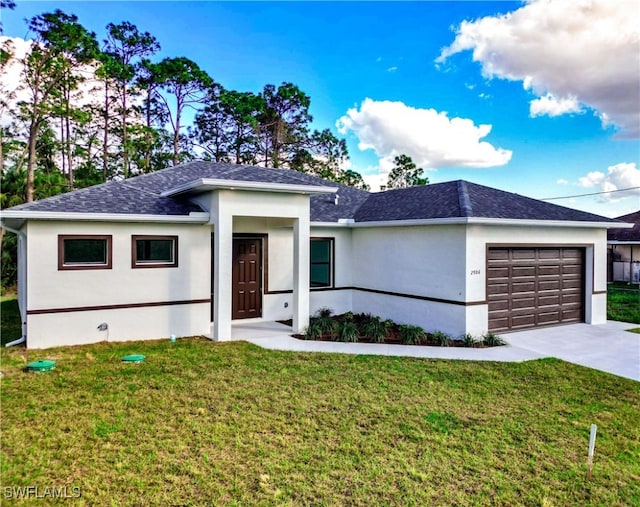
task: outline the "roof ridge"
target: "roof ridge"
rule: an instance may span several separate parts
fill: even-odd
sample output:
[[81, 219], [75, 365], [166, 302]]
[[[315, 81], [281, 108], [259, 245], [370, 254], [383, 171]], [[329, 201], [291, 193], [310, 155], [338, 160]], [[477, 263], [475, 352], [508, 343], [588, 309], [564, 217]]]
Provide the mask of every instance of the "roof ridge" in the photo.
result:
[[471, 200], [468, 191], [467, 186], [467, 182], [463, 180], [458, 180], [457, 185], [459, 204], [461, 215], [465, 217], [469, 217], [473, 216], [473, 212]]

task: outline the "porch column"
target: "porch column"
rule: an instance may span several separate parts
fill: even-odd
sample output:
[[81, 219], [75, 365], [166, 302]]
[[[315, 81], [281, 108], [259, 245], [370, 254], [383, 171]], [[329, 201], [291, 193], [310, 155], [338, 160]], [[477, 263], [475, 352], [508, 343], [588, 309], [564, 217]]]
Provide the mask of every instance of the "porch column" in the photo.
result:
[[214, 246], [213, 250], [214, 262], [213, 268], [214, 272], [214, 319], [212, 337], [213, 341], [225, 341], [231, 339], [232, 301], [232, 256], [233, 220], [231, 215], [220, 202], [220, 196], [218, 196], [216, 210], [213, 214], [214, 232]]
[[293, 333], [303, 333], [309, 322], [309, 267], [310, 245], [310, 226], [309, 215], [295, 219], [293, 231], [294, 235], [293, 290]]

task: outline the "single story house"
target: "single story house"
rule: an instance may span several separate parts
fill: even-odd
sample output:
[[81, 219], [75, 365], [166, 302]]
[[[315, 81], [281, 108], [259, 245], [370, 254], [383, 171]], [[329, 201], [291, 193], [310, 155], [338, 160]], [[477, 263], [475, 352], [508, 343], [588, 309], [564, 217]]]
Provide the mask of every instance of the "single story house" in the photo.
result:
[[621, 222], [464, 181], [456, 181], [375, 193], [347, 187], [295, 171], [196, 161], [146, 175], [107, 183], [7, 209], [0, 213], [3, 226], [19, 235], [19, 301], [27, 347], [38, 348], [113, 340], [149, 339], [175, 336], [206, 335], [217, 341], [232, 339], [232, 323], [245, 319], [270, 321], [292, 319], [294, 332], [303, 332], [313, 311], [326, 306], [337, 312], [363, 312], [452, 334], [495, 332], [575, 322], [604, 323], [606, 319], [606, 228], [619, 227]]
[[636, 284], [640, 284], [640, 209], [638, 211], [618, 217], [617, 220], [633, 224], [632, 228], [609, 229], [607, 234], [608, 252], [608, 281], [617, 282], [624, 282]]

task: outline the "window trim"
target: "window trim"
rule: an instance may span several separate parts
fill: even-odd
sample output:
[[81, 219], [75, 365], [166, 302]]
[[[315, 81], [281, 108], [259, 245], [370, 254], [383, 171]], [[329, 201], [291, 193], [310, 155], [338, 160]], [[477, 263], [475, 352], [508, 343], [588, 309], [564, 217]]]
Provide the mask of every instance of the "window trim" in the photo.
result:
[[[179, 250], [178, 245], [178, 235], [131, 235], [131, 269], [158, 268], [171, 268], [179, 266], [178, 259], [178, 254]], [[137, 240], [171, 240], [173, 243], [173, 261], [169, 262], [163, 261], [138, 261], [137, 256]]]
[[[58, 270], [85, 270], [108, 269], [112, 269], [112, 235], [70, 234], [72, 235], [58, 235]], [[64, 244], [65, 240], [72, 240], [74, 239], [103, 240], [106, 242], [106, 263], [102, 264], [90, 263], [73, 263], [65, 264], [64, 259]]]
[[[310, 290], [323, 290], [335, 288], [335, 237], [310, 237], [310, 243], [313, 241], [329, 241], [330, 247], [330, 259], [328, 263], [330, 267], [329, 270], [330, 281], [328, 285], [315, 287], [311, 286], [311, 275], [309, 281], [309, 286]], [[309, 257], [309, 261], [310, 273], [313, 262], [311, 260], [311, 252]], [[327, 264], [325, 262], [318, 262], [314, 264]]]

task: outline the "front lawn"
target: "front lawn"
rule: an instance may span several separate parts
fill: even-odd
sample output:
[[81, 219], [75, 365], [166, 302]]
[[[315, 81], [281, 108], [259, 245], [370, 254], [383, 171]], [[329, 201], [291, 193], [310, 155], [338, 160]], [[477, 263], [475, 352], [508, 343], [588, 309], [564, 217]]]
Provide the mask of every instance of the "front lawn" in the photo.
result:
[[[2, 351], [1, 470], [3, 495], [17, 487], [67, 487], [67, 495], [82, 495], [73, 505], [338, 505], [370, 506], [375, 505], [601, 505], [640, 505], [640, 470], [639, 383], [553, 359], [511, 364], [267, 351], [246, 343], [217, 344], [193, 337], [185, 340], [92, 345], [37, 351], [14, 348]], [[598, 424], [593, 481], [585, 478], [589, 425]], [[24, 373], [23, 366], [38, 358], [56, 359], [58, 367], [50, 373]], [[146, 354], [147, 360], [139, 364], [123, 364], [119, 358], [130, 353]]]
[[633, 285], [609, 284], [607, 296], [607, 319], [612, 320], [640, 324], [640, 290], [637, 285]]

